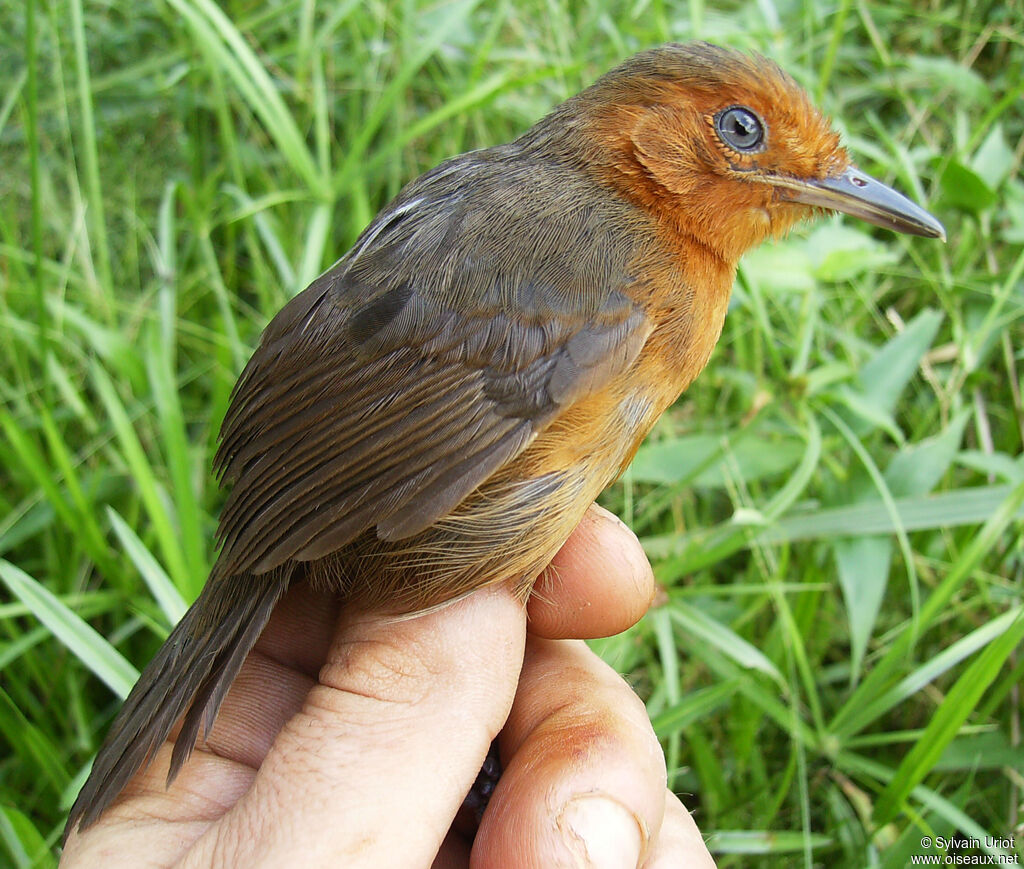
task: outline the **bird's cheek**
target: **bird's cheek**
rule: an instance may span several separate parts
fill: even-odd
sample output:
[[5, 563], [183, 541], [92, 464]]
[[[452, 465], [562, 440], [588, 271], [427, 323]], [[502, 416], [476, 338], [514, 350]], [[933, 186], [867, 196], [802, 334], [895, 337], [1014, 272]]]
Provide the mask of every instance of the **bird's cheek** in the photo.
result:
[[773, 234], [773, 229], [774, 223], [772, 214], [767, 206], [760, 206], [751, 210], [750, 217], [750, 226], [751, 230], [765, 238]]
[[771, 220], [770, 236], [776, 238], [783, 236], [797, 223], [813, 216], [814, 209], [802, 205], [790, 203], [776, 204], [768, 209]]

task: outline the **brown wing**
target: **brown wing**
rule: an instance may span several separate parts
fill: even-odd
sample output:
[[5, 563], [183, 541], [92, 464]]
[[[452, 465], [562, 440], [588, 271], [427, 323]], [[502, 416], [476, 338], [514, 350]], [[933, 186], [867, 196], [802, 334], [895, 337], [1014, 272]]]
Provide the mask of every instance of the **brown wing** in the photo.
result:
[[[274, 318], [239, 382], [223, 428], [217, 464], [234, 486], [221, 516], [219, 572], [267, 571], [289, 560], [311, 560], [335, 551], [372, 526], [382, 539], [397, 540], [418, 533], [445, 515], [496, 470], [523, 450], [560, 410], [630, 365], [650, 333], [647, 318], [624, 293], [630, 249], [612, 229], [622, 225], [621, 204], [603, 203], [584, 208], [586, 185], [566, 179], [562, 167], [522, 167], [509, 147], [456, 158], [413, 183], [366, 231], [349, 254], [289, 304]], [[554, 203], [551, 184], [565, 193]]]

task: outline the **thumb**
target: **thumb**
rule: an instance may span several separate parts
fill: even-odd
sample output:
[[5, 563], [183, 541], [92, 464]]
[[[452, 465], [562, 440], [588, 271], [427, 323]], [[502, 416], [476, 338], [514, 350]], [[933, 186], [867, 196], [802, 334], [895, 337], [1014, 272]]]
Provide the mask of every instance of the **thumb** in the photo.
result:
[[525, 638], [525, 610], [504, 586], [496, 586], [429, 614], [406, 620], [364, 615], [342, 619], [319, 677], [300, 712], [285, 725], [265, 759], [248, 793], [198, 840], [183, 865], [274, 865], [333, 866], [430, 865], [461, 803], [479, 771], [491, 742], [507, 719], [521, 668]]

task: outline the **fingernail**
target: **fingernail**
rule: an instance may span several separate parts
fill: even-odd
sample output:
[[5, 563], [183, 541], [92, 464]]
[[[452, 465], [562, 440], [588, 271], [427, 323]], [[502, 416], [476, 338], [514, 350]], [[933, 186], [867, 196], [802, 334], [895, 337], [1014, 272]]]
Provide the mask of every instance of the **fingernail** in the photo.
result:
[[640, 820], [622, 804], [607, 795], [596, 794], [573, 798], [558, 816], [557, 823], [567, 848], [574, 859], [574, 865], [588, 869], [627, 869], [638, 865], [645, 838]]

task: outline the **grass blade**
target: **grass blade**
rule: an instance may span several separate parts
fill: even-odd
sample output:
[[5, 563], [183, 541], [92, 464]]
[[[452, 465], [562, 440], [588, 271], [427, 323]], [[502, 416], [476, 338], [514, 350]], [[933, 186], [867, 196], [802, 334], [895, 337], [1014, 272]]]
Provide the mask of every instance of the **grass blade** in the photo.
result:
[[[923, 602], [919, 615], [919, 623], [924, 630], [931, 626], [952, 597], [970, 578], [972, 571], [991, 549], [1024, 504], [1024, 483], [1014, 488], [969, 544], [947, 575]], [[904, 630], [839, 711], [831, 723], [830, 729], [836, 732], [845, 731], [848, 723], [862, 707], [875, 700], [890, 684], [895, 673], [904, 665], [917, 637], [917, 631]]]
[[134, 532], [113, 508], [107, 507], [107, 514], [113, 529], [131, 560], [135, 564], [170, 625], [176, 625], [189, 606], [186, 602], [158, 562]]
[[0, 577], [14, 596], [19, 600], [90, 670], [120, 697], [124, 699], [138, 678], [138, 670], [98, 633], [31, 576], [8, 562], [0, 559]]
[[959, 729], [978, 704], [985, 691], [999, 673], [1009, 656], [1024, 639], [1024, 616], [1019, 610], [1016, 617], [1005, 631], [988, 645], [975, 661], [966, 669], [946, 696], [918, 741], [902, 761], [889, 784], [880, 796], [875, 807], [874, 818], [878, 825], [886, 824], [893, 818], [915, 786], [921, 783], [935, 766], [942, 753], [956, 735]]
[[329, 198], [330, 189], [329, 180], [322, 177], [293, 116], [285, 104], [268, 72], [230, 18], [214, 3], [207, 0], [167, 0], [168, 4], [184, 18], [192, 33], [207, 52], [212, 62], [229, 77], [249, 107], [261, 120], [267, 132], [276, 143], [278, 151], [307, 186], [311, 194]]
[[155, 471], [134, 429], [126, 411], [108, 375], [100, 365], [94, 364], [91, 370], [92, 378], [112, 424], [122, 451], [123, 458], [132, 475], [153, 526], [167, 565], [177, 587], [193, 598], [197, 595], [205, 576], [198, 576], [190, 572], [185, 561], [175, 525], [168, 511], [167, 502], [160, 494]]

